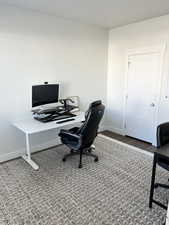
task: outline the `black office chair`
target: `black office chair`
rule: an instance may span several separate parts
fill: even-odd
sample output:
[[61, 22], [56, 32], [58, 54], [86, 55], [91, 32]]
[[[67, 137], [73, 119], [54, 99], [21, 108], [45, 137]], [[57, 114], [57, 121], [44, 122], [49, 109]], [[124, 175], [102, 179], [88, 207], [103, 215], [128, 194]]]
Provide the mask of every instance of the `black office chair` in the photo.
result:
[[[159, 148], [169, 143], [169, 122], [161, 124], [157, 128], [157, 147]], [[167, 169], [165, 170], [169, 171], [169, 161], [159, 156], [158, 157], [158, 165], [164, 169]], [[155, 183], [155, 188], [160, 187], [158, 186], [169, 189], [169, 185], [159, 183]]]
[[105, 107], [100, 100], [94, 102], [90, 104], [88, 111], [87, 111], [85, 116], [85, 120], [83, 124], [80, 128], [77, 127], [67, 130], [62, 129], [59, 134], [61, 138], [62, 143], [66, 145], [71, 149], [70, 153], [65, 155], [62, 161], [66, 161], [67, 158], [76, 154], [80, 154], [80, 157], [79, 168], [82, 168], [82, 156], [83, 154], [94, 157], [94, 161], [97, 162], [98, 160], [98, 156], [94, 154], [92, 154], [92, 145], [96, 136], [97, 136], [97, 132], [99, 127], [99, 124], [102, 118], [104, 113]]
[[[153, 202], [158, 205], [165, 209], [167, 209], [167, 207], [161, 203], [153, 199], [154, 188], [161, 187], [169, 189], [169, 185], [159, 183], [155, 183], [156, 168], [156, 164], [165, 169], [168, 171], [169, 171], [169, 160], [167, 160], [164, 156], [155, 153], [154, 158], [152, 174], [152, 178], [151, 185], [150, 194], [149, 207], [152, 208], [152, 204]], [[157, 128], [157, 148], [159, 148], [169, 143], [169, 122], [165, 122], [167, 123], [160, 124]]]

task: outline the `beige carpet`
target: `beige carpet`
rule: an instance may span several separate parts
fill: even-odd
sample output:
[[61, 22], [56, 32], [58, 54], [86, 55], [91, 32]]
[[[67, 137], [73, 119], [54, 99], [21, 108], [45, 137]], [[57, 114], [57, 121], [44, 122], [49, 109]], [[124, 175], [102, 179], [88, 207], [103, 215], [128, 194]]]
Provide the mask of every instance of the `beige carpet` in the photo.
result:
[[[68, 159], [64, 164], [61, 159], [68, 150], [65, 146], [60, 146], [56, 148], [38, 153], [33, 155], [33, 159], [40, 165], [40, 171], [34, 171], [23, 159], [18, 159], [4, 163], [0, 165], [0, 225], [135, 225], [139, 224], [144, 225], [161, 225], [166, 213], [166, 211], [155, 205], [151, 211], [148, 207], [148, 203], [151, 173], [152, 163], [152, 157], [123, 146], [105, 138], [101, 137], [97, 137], [96, 142], [96, 152], [101, 160], [96, 164], [91, 157], [83, 157], [83, 168], [78, 170], [78, 156]], [[156, 197], [166, 201], [167, 192], [159, 188], [156, 192]], [[158, 169], [157, 175], [163, 182], [167, 182], [167, 173], [161, 169]]]

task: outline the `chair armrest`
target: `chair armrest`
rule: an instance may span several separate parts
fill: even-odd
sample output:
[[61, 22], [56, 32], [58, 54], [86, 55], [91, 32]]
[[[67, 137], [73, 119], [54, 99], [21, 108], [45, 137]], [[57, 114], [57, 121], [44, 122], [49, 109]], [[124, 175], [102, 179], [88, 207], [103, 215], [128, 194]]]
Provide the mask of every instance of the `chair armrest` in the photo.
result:
[[67, 130], [61, 129], [60, 133], [59, 134], [60, 137], [73, 137], [71, 138], [81, 139], [81, 135], [77, 135], [72, 133]]

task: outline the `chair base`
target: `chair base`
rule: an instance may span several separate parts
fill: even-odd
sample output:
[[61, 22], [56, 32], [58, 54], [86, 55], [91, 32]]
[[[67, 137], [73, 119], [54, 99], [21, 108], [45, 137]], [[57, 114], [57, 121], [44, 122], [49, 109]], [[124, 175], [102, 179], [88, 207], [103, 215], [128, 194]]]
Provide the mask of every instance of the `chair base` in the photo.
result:
[[162, 187], [166, 189], [169, 189], [169, 185], [159, 183], [155, 183], [154, 186], [154, 188]]
[[[71, 157], [75, 155], [82, 155], [80, 156], [85, 155], [90, 156], [94, 158], [94, 162], [98, 162], [99, 160], [98, 156], [92, 153], [92, 151], [93, 147], [92, 147], [88, 149], [85, 149], [77, 151], [71, 150], [70, 153], [69, 153], [65, 155], [64, 156], [62, 160], [64, 163], [67, 159], [67, 158]], [[80, 168], [84, 167], [82, 165], [82, 159], [81, 159], [78, 167]]]
[[[152, 208], [152, 203], [154, 203], [166, 210], [167, 210], [167, 206], [164, 205], [160, 202], [153, 199], [151, 199], [149, 203], [149, 208]], [[154, 185], [154, 189], [158, 188], [159, 187], [166, 188], [164, 189], [169, 189], [169, 185], [159, 183], [155, 183]]]

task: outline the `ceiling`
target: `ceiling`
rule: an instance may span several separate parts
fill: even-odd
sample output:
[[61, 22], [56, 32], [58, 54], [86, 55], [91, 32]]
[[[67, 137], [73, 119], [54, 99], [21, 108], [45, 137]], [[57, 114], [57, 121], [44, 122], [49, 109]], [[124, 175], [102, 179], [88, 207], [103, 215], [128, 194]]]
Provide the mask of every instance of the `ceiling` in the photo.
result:
[[112, 28], [143, 20], [168, 14], [169, 14], [169, 0], [0, 0], [0, 3], [11, 5], [38, 11], [49, 14], [55, 15], [59, 17], [76, 20], [80, 22], [91, 24], [95, 24], [107, 28]]

